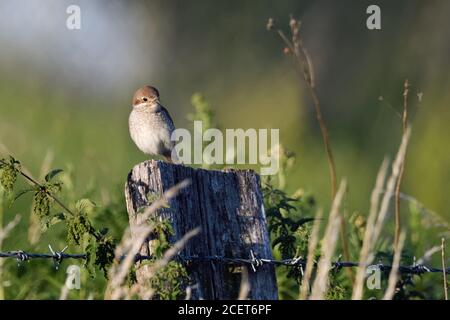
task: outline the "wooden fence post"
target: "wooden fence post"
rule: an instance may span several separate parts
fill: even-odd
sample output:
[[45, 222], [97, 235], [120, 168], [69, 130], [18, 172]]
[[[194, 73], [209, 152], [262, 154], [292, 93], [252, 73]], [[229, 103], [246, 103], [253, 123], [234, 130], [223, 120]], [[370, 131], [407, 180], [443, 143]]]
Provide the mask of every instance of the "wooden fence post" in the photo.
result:
[[[136, 165], [128, 176], [125, 193], [131, 230], [139, 220], [139, 209], [149, 205], [148, 199], [154, 199], [173, 186], [187, 178], [192, 182], [170, 201], [169, 208], [160, 209], [156, 214], [163, 219], [169, 219], [175, 231], [175, 240], [179, 239], [189, 231], [197, 227], [201, 228], [201, 233], [189, 241], [180, 254], [184, 256], [213, 256], [250, 259], [252, 250], [256, 257], [271, 259], [272, 255], [261, 193], [259, 176], [251, 170], [231, 170], [225, 171], [194, 169], [189, 167], [151, 160]], [[237, 299], [239, 292], [242, 268], [232, 267], [227, 263], [215, 261], [194, 262], [188, 266], [188, 272], [193, 284], [191, 288], [191, 299]], [[248, 279], [250, 287], [248, 299], [278, 299], [274, 265], [264, 264], [254, 272], [250, 267]], [[144, 243], [141, 249], [141, 254], [151, 254], [149, 243]], [[146, 274], [138, 268], [136, 275], [139, 281], [144, 281]]]

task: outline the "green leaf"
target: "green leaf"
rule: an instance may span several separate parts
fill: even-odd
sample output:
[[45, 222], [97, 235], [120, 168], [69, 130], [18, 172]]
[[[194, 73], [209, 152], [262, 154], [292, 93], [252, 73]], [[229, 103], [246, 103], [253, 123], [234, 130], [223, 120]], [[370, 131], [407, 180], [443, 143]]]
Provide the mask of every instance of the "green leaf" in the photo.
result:
[[89, 235], [92, 229], [90, 222], [87, 218], [86, 214], [83, 212], [78, 212], [73, 216], [71, 215], [66, 217], [67, 233], [67, 239], [70, 244], [80, 245], [85, 235]]
[[93, 211], [97, 206], [94, 202], [89, 199], [86, 198], [78, 200], [75, 205], [77, 211], [80, 212], [84, 212], [89, 213]]
[[115, 248], [116, 246], [112, 237], [111, 236], [103, 235], [97, 242], [97, 249], [95, 253], [96, 258], [95, 259], [95, 263], [104, 273], [105, 278], [107, 278], [108, 267], [112, 264], [115, 256]]
[[45, 181], [48, 182], [50, 181], [56, 176], [62, 172], [64, 171], [61, 169], [55, 169], [51, 171], [45, 176]]
[[315, 218], [302, 218], [291, 225], [291, 231], [295, 231], [300, 227], [305, 224], [309, 222], [311, 222], [315, 220]]
[[95, 277], [95, 264], [94, 266], [95, 258], [95, 253], [96, 249], [95, 247], [94, 240], [91, 236], [87, 241], [83, 251], [86, 253], [86, 258], [84, 264], [84, 265], [88, 272], [92, 279]]
[[284, 237], [280, 237], [276, 238], [272, 243], [273, 248], [274, 247], [279, 244], [287, 240], [285, 240], [285, 237]]
[[35, 187], [29, 187], [31, 188], [24, 189], [17, 193], [16, 197], [15, 195], [14, 201], [15, 201], [21, 197], [22, 196], [30, 192], [36, 192], [37, 190], [37, 188]]

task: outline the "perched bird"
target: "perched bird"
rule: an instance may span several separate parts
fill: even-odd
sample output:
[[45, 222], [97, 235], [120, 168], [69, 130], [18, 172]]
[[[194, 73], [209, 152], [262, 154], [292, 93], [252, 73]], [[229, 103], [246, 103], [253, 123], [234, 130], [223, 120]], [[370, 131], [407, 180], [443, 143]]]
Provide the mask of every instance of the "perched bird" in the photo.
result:
[[163, 156], [169, 162], [173, 162], [177, 160], [172, 158], [172, 151], [174, 147], [174, 143], [171, 139], [171, 134], [175, 129], [173, 121], [168, 112], [160, 103], [158, 90], [151, 86], [144, 86], [136, 91], [133, 97], [132, 106], [132, 110], [129, 117], [129, 130], [132, 139], [139, 149], [146, 154], [154, 156]]

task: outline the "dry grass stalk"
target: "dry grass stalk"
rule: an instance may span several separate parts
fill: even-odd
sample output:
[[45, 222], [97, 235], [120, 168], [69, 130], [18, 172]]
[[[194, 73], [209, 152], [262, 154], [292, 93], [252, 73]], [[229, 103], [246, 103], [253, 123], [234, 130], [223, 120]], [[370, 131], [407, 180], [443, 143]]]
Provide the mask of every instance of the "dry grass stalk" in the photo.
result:
[[340, 217], [339, 213], [340, 207], [346, 188], [346, 182], [344, 179], [340, 185], [338, 192], [333, 202], [329, 218], [324, 237], [322, 241], [321, 256], [320, 261], [319, 259], [317, 274], [312, 289], [310, 299], [313, 300], [323, 300], [328, 289], [328, 275], [332, 266], [332, 257], [334, 253], [338, 236], [340, 223]]
[[[131, 268], [135, 262], [135, 257], [139, 252], [142, 245], [152, 231], [154, 226], [148, 224], [148, 218], [167, 203], [171, 199], [177, 195], [180, 190], [188, 185], [189, 181], [185, 181], [182, 182], [166, 191], [161, 198], [153, 202], [144, 212], [140, 214], [140, 223], [137, 227], [133, 228], [133, 238], [131, 235], [131, 231], [129, 228], [125, 231], [120, 244], [116, 249], [116, 261], [121, 261], [117, 264], [112, 266], [110, 271], [108, 284], [105, 296], [105, 299], [112, 299], [114, 300], [129, 296], [130, 291], [129, 288], [124, 288], [124, 284]], [[172, 254], [174, 251], [167, 250], [167, 254]], [[124, 255], [126, 258], [121, 259]]]
[[[400, 171], [397, 183], [395, 190], [395, 230], [394, 247], [396, 247], [398, 243], [400, 234], [401, 222], [400, 206], [401, 202], [400, 200], [401, 186], [403, 178], [405, 165], [405, 159], [400, 166]], [[404, 85], [403, 99], [402, 126], [402, 130], [404, 136], [408, 126], [408, 97], [410, 85], [409, 84], [408, 79], [406, 79]]]
[[308, 244], [308, 253], [305, 270], [304, 274], [302, 278], [302, 286], [301, 284], [299, 299], [303, 300], [307, 299], [308, 293], [310, 289], [310, 281], [312, 274], [314, 266], [314, 260], [315, 252], [318, 242], [319, 238], [319, 234], [320, 224], [323, 214], [323, 210], [319, 210], [316, 215], [314, 224], [312, 229], [310, 238]]
[[431, 260], [432, 255], [440, 251], [441, 251], [441, 246], [435, 246], [425, 251], [425, 252], [422, 257], [417, 260], [417, 263], [418, 265], [425, 264]]
[[[136, 250], [136, 248], [134, 240], [128, 241], [132, 238], [128, 236], [129, 237], [125, 246], [129, 245], [132, 241], [132, 246], [126, 253], [126, 258], [120, 263], [118, 267], [114, 266], [111, 270], [110, 274], [112, 278], [108, 284], [108, 289], [104, 299], [118, 300], [122, 298], [129, 299], [138, 294], [143, 299], [147, 300], [153, 298], [154, 292], [151, 288], [138, 283], [133, 285], [130, 289], [125, 283], [125, 280], [134, 262], [134, 256], [139, 252], [140, 246], [133, 255], [133, 250]], [[168, 264], [173, 257], [182, 249], [189, 240], [200, 232], [200, 228], [196, 228], [186, 234], [169, 249], [164, 254], [162, 258], [154, 262], [151, 266], [149, 265], [143, 266], [149, 269], [148, 270], [149, 278], [146, 280], [150, 280], [156, 272]], [[141, 229], [147, 236], [153, 229], [151, 226], [147, 229]], [[127, 259], [130, 255], [133, 259]]]
[[445, 240], [446, 239], [442, 238], [441, 247], [441, 259], [443, 272], [444, 290], [444, 296], [445, 300], [448, 300], [448, 293], [447, 278], [445, 264]]
[[386, 158], [385, 158], [378, 172], [376, 180], [375, 186], [372, 192], [370, 202], [370, 209], [369, 214], [366, 225], [363, 242], [360, 253], [359, 258], [362, 264], [358, 268], [353, 289], [352, 298], [358, 300], [362, 299], [364, 282], [366, 270], [366, 262], [372, 248], [372, 241], [373, 231], [378, 210], [380, 198], [380, 194], [382, 193], [384, 185], [386, 175], [388, 167], [388, 162]]
[[60, 292], [59, 300], [67, 300], [67, 298], [69, 294], [70, 290], [68, 286], [65, 284], [63, 285], [62, 286]]
[[[306, 49], [303, 44], [300, 33], [300, 22], [291, 17], [289, 25], [291, 30], [292, 39], [290, 41], [281, 29], [276, 28], [276, 31], [287, 47], [289, 52], [294, 54], [296, 64], [300, 70], [296, 69], [296, 71], [300, 71], [307, 85], [311, 95], [316, 113], [316, 117], [319, 123], [326, 151], [330, 175], [330, 181], [332, 198], [334, 198], [336, 194], [337, 184], [336, 172], [335, 165], [330, 143], [328, 129], [323, 118], [320, 101], [316, 89], [315, 82], [314, 69]], [[275, 22], [271, 17], [266, 27], [270, 30], [275, 29]]]
[[124, 238], [121, 243], [116, 250], [116, 259], [119, 260], [122, 256], [126, 257], [121, 261], [117, 267], [112, 266], [110, 273], [110, 280], [107, 288], [111, 288], [111, 294], [110, 298], [114, 300], [119, 299], [122, 292], [121, 288], [125, 281], [128, 275], [131, 268], [135, 262], [135, 255], [139, 252], [143, 242], [144, 242], [147, 237], [153, 230], [153, 226], [151, 225], [139, 228], [135, 233], [140, 236], [133, 239], [130, 232], [128, 231], [125, 233]]
[[[387, 215], [391, 196], [390, 196], [394, 191], [400, 172], [400, 168], [404, 160], [411, 131], [410, 127], [408, 127], [403, 135], [401, 144], [397, 153], [396, 158], [392, 166], [392, 172], [386, 184], [386, 188], [382, 200], [377, 216], [375, 217], [373, 211], [378, 205], [378, 200], [374, 198], [379, 196], [380, 191], [373, 190], [371, 202], [371, 211], [367, 225], [359, 260], [361, 264], [361, 266], [358, 271], [355, 283], [353, 290], [352, 299], [358, 300], [362, 299], [363, 293], [365, 268], [370, 265], [373, 260], [373, 255], [372, 251], [381, 233], [384, 222]], [[377, 180], [376, 190], [379, 183]], [[380, 179], [380, 173], [377, 179]]]
[[[177, 255], [184, 247], [189, 240], [199, 234], [201, 230], [197, 227], [187, 233], [179, 240], [166, 251], [161, 259], [158, 260], [150, 266], [145, 266], [148, 267], [149, 275], [147, 281], [149, 281], [156, 273], [158, 271], [167, 265], [173, 257]], [[154, 295], [154, 291], [151, 287], [142, 285], [138, 283], [132, 286], [131, 290], [139, 292], [139, 296], [146, 300], [150, 300]]]
[[3, 242], [5, 239], [13, 229], [17, 226], [21, 219], [21, 215], [17, 214], [12, 221], [11, 221], [4, 227], [2, 228], [0, 225], [0, 249], [2, 246]]
[[387, 215], [389, 206], [390, 199], [390, 195], [394, 190], [397, 184], [398, 178], [400, 174], [401, 168], [404, 162], [407, 148], [409, 140], [411, 129], [409, 125], [403, 135], [401, 144], [395, 160], [392, 167], [392, 173], [386, 184], [386, 189], [382, 200], [380, 209], [375, 227], [373, 236], [373, 240], [377, 240], [382, 230], [383, 224]]
[[292, 36], [293, 51], [298, 61], [298, 65], [301, 67], [304, 79], [309, 89], [314, 106], [317, 120], [319, 124], [326, 151], [329, 169], [332, 200], [336, 196], [337, 186], [337, 180], [336, 169], [330, 141], [328, 129], [323, 118], [320, 100], [317, 93], [314, 79], [315, 79], [313, 66], [306, 49], [303, 44], [300, 32], [300, 22], [291, 17], [290, 21], [290, 25]]
[[396, 286], [398, 279], [398, 272], [401, 259], [401, 255], [403, 248], [405, 240], [405, 234], [406, 233], [402, 232], [399, 237], [399, 241], [396, 246], [395, 249], [394, 257], [391, 271], [389, 277], [388, 283], [388, 287], [383, 298], [383, 300], [392, 300], [396, 292]]
[[[3, 242], [10, 232], [17, 226], [20, 221], [21, 217], [18, 213], [13, 220], [8, 223], [4, 228], [2, 225], [2, 216], [1, 207], [0, 209], [0, 251], [1, 251], [3, 243]], [[5, 300], [3, 281], [2, 277], [3, 273], [3, 266], [4, 260], [0, 258], [0, 300]]]
[[[186, 179], [181, 182], [169, 189], [169, 190], [165, 191], [162, 197], [151, 203], [144, 211], [144, 212], [137, 215], [138, 221], [137, 227], [139, 228], [143, 225], [147, 225], [147, 221], [150, 217], [152, 215], [159, 209], [167, 205], [168, 201], [177, 195], [180, 190], [186, 187], [191, 183], [189, 179]], [[130, 231], [134, 234], [135, 230], [134, 228]]]
[[[333, 202], [337, 191], [337, 176], [335, 163], [330, 141], [328, 128], [323, 117], [321, 105], [315, 84], [315, 75], [312, 63], [306, 48], [304, 47], [300, 32], [300, 22], [291, 17], [290, 22], [292, 37], [292, 42], [294, 45], [294, 51], [302, 70], [304, 79], [310, 92], [316, 114], [316, 118], [319, 124], [326, 152], [330, 176], [331, 196]], [[340, 219], [340, 235], [344, 257], [346, 260], [350, 260], [350, 255], [348, 242], [346, 232], [345, 220], [343, 216]], [[345, 269], [351, 279], [352, 275], [351, 269]]]
[[[337, 190], [337, 179], [336, 168], [330, 140], [328, 128], [323, 117], [320, 100], [316, 89], [314, 68], [308, 53], [303, 43], [300, 32], [300, 28], [301, 22], [291, 17], [289, 24], [291, 32], [291, 41], [287, 38], [283, 31], [275, 26], [275, 22], [271, 17], [268, 22], [267, 27], [268, 30], [275, 29], [287, 47], [287, 52], [293, 54], [296, 65], [297, 66], [296, 71], [301, 74], [305, 81], [313, 102], [317, 120], [320, 128], [325, 148], [327, 159], [330, 178], [331, 196], [332, 200], [335, 198]], [[346, 234], [345, 218], [341, 218], [340, 236], [343, 250], [344, 258], [349, 260], [350, 256], [348, 240]], [[346, 271], [350, 277], [352, 277], [352, 273], [350, 269], [346, 269]]]
[[241, 280], [240, 289], [239, 293], [238, 300], [247, 300], [249, 292], [250, 292], [250, 285], [248, 272], [248, 268], [244, 266], [242, 269], [241, 276]]

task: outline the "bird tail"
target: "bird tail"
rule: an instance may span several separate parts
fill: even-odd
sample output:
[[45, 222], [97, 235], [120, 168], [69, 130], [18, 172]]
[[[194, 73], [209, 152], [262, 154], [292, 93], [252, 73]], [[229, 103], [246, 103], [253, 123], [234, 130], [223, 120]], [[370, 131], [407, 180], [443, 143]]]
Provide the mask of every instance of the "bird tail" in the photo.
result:
[[168, 163], [177, 164], [179, 163], [178, 158], [175, 152], [169, 151], [171, 152], [166, 153], [163, 155], [165, 159]]

